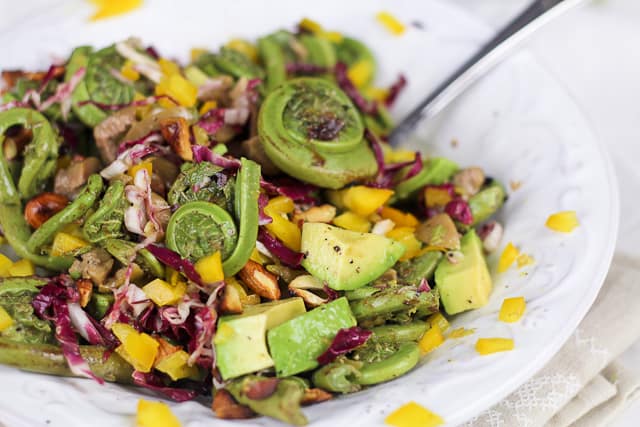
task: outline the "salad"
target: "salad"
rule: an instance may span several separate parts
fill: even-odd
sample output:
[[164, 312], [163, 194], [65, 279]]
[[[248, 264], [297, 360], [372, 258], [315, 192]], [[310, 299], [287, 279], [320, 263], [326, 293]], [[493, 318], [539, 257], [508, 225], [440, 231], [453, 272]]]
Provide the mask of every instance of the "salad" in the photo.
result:
[[376, 62], [368, 47], [356, 39], [321, 30], [304, 20], [296, 31], [279, 30], [252, 43], [237, 38], [215, 52], [194, 48], [190, 64], [182, 66], [133, 38], [99, 49], [78, 46], [64, 63], [53, 64], [46, 72], [3, 71], [5, 86], [0, 112], [0, 226], [14, 257], [0, 256], [0, 362], [30, 371], [142, 386], [177, 401], [212, 396], [212, 409], [219, 418], [247, 418], [262, 414], [297, 426], [308, 422], [300, 408], [406, 375], [434, 346], [448, 316], [485, 305], [493, 288], [484, 255], [497, 248], [502, 233], [500, 224], [490, 220], [507, 198], [504, 187], [478, 167], [461, 167], [451, 160], [389, 147], [384, 138], [393, 126], [388, 111], [407, 82], [402, 76], [388, 89], [375, 88]]

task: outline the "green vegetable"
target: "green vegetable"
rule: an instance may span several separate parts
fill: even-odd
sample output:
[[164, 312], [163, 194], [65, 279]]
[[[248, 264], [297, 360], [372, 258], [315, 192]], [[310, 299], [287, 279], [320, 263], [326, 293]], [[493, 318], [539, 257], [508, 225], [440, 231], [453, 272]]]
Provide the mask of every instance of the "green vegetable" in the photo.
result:
[[304, 34], [300, 36], [300, 41], [307, 51], [307, 62], [319, 66], [330, 68], [334, 66], [337, 59], [335, 50], [331, 42], [324, 38], [309, 34]]
[[101, 320], [107, 313], [114, 301], [114, 297], [112, 293], [104, 293], [94, 292], [88, 304], [87, 305], [86, 310], [94, 319]]
[[369, 340], [380, 343], [397, 343], [417, 341], [421, 338], [428, 328], [428, 323], [425, 321], [416, 321], [402, 325], [386, 325], [375, 327], [371, 329], [373, 333]]
[[58, 231], [65, 226], [81, 218], [93, 205], [102, 190], [103, 184], [102, 179], [99, 175], [95, 174], [89, 177], [87, 184], [74, 201], [59, 212], [50, 218], [33, 233], [27, 242], [27, 248], [34, 253], [44, 245], [51, 242]]
[[[76, 116], [86, 125], [92, 128], [96, 126], [106, 118], [108, 114], [93, 104], [78, 105], [85, 101], [89, 101], [91, 98], [85, 82], [85, 77], [78, 84], [74, 90], [71, 97], [72, 103], [72, 109]], [[91, 54], [92, 48], [88, 46], [82, 46], [73, 50], [70, 58], [67, 64], [65, 74], [65, 81], [69, 81], [74, 74], [82, 67], [87, 67], [89, 55]]]
[[266, 69], [266, 87], [267, 93], [273, 90], [286, 80], [287, 76], [286, 70], [285, 57], [277, 41], [270, 37], [265, 37], [258, 40], [258, 46], [260, 57]]
[[[391, 201], [394, 202], [404, 200], [411, 197], [425, 185], [438, 185], [447, 182], [451, 177], [459, 168], [457, 164], [452, 161], [445, 158], [431, 158], [423, 162], [423, 168], [419, 173], [412, 177], [399, 183], [395, 188], [395, 193]], [[408, 168], [403, 169], [398, 175], [402, 176], [408, 172]]]
[[391, 315], [400, 312], [407, 312], [411, 313], [421, 309], [425, 309], [432, 313], [438, 312], [439, 296], [437, 290], [433, 290], [429, 292], [421, 292], [414, 286], [408, 285], [384, 289], [367, 298], [354, 301], [350, 303], [351, 310], [359, 323], [364, 320], [381, 316]]
[[148, 272], [155, 277], [164, 277], [164, 266], [146, 249], [141, 249], [136, 252], [136, 243], [119, 239], [106, 239], [101, 243], [105, 250], [111, 254], [115, 258], [123, 265], [126, 266], [130, 264], [133, 260], [147, 272]]
[[368, 143], [363, 139], [364, 127], [359, 112], [348, 97], [334, 84], [322, 78], [300, 78], [287, 81], [268, 94], [260, 110], [258, 121], [258, 133], [266, 154], [277, 167], [295, 178], [326, 188], [338, 189], [354, 181], [371, 177], [377, 172], [377, 163]]
[[377, 109], [377, 115], [372, 115], [368, 114], [363, 116], [364, 121], [367, 128], [371, 130], [374, 134], [379, 135], [388, 135], [393, 129], [395, 124], [391, 115], [387, 108], [382, 104], [378, 102]]
[[343, 37], [341, 41], [335, 44], [337, 59], [350, 67], [358, 63], [364, 64], [365, 67], [371, 70], [369, 74], [366, 78], [363, 86], [367, 86], [371, 84], [375, 78], [376, 70], [376, 62], [374, 56], [366, 45], [355, 39], [347, 37]]
[[35, 315], [33, 308], [31, 304], [34, 296], [39, 292], [39, 287], [47, 283], [47, 279], [33, 278], [5, 278], [0, 283], [0, 307], [4, 308], [14, 321], [14, 324], [0, 333], [0, 339], [4, 339], [12, 341], [31, 344], [46, 343], [55, 343], [53, 332], [51, 325], [48, 321], [42, 320]]
[[115, 46], [112, 45], [90, 54], [84, 79], [89, 96], [92, 101], [107, 104], [129, 104], [133, 99], [135, 91], [133, 86], [122, 82], [114, 76], [111, 70], [120, 70], [125, 63], [125, 59], [117, 53]]
[[326, 365], [313, 372], [312, 381], [315, 386], [331, 392], [340, 393], [351, 393], [359, 391], [362, 388], [358, 381], [361, 377], [360, 368], [363, 364], [346, 359], [340, 359], [337, 361]]
[[233, 49], [222, 47], [219, 53], [213, 57], [213, 62], [216, 68], [225, 74], [228, 74], [236, 78], [240, 78], [244, 77], [249, 79], [258, 78], [264, 78], [264, 71], [257, 65], [250, 60], [247, 56]]
[[86, 239], [90, 242], [96, 244], [108, 239], [116, 239], [124, 237], [123, 225], [124, 219], [124, 212], [128, 205], [124, 192], [125, 186], [123, 182], [119, 181], [114, 181], [107, 189], [102, 200], [100, 202], [98, 209], [91, 215], [86, 220], [83, 227], [83, 233]]
[[[27, 371], [60, 376], [75, 376], [69, 368], [61, 349], [57, 345], [41, 344], [25, 344], [0, 338], [0, 364], [10, 365]], [[111, 352], [108, 358], [104, 360], [105, 348], [97, 346], [80, 346], [80, 352], [83, 359], [87, 361], [93, 373], [107, 381], [128, 384], [132, 383], [133, 368], [115, 352]]]
[[183, 258], [196, 261], [220, 250], [223, 260], [228, 258], [236, 245], [238, 237], [233, 219], [224, 209], [212, 203], [200, 201], [185, 203], [172, 215], [167, 227], [165, 241], [168, 248], [180, 254]]
[[506, 199], [506, 193], [504, 187], [499, 182], [494, 180], [492, 182], [469, 199], [469, 204], [473, 217], [473, 221], [472, 226], [480, 223], [486, 220], [500, 209]]
[[216, 56], [215, 54], [209, 52], [199, 55], [195, 60], [192, 65], [206, 74], [207, 76], [212, 77], [218, 76], [222, 73], [217, 68], [215, 64]]
[[207, 201], [218, 205], [228, 211], [232, 210], [232, 202], [234, 195], [234, 178], [228, 177], [222, 173], [223, 169], [208, 162], [193, 163], [187, 162], [182, 165], [180, 173], [173, 183], [168, 193], [167, 199], [170, 205], [176, 205], [180, 206], [188, 202], [195, 201]]
[[388, 381], [403, 375], [417, 365], [420, 357], [420, 353], [418, 345], [414, 342], [407, 342], [401, 344], [396, 352], [392, 355], [380, 361], [372, 363], [364, 363], [360, 369], [360, 377], [356, 380], [358, 384], [365, 385], [371, 385]]
[[422, 279], [429, 279], [434, 273], [439, 262], [442, 258], [442, 253], [438, 251], [429, 251], [410, 260], [402, 261], [396, 264], [395, 268], [398, 275], [398, 280], [402, 283], [417, 285], [419, 285]]

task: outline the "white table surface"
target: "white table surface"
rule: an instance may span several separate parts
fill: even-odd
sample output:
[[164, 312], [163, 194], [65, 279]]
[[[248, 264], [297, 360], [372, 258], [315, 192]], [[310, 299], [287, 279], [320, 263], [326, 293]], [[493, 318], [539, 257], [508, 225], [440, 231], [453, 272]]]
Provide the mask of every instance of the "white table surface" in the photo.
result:
[[[640, 167], [636, 164], [640, 158], [640, 0], [594, 0], [578, 10], [574, 10], [543, 28], [525, 44], [569, 91], [592, 123], [595, 130], [608, 147], [614, 163], [620, 186], [622, 213], [618, 250], [634, 254], [640, 242], [640, 216], [634, 208], [640, 207]], [[449, 0], [496, 28], [503, 24], [530, 0]], [[45, 0], [23, 0], [16, 2], [0, 0], [0, 31], [17, 23], [32, 10], [48, 2]], [[640, 401], [627, 409], [614, 423], [612, 427], [635, 427], [640, 425]], [[640, 341], [624, 354], [622, 359], [626, 367], [634, 370], [640, 359]]]

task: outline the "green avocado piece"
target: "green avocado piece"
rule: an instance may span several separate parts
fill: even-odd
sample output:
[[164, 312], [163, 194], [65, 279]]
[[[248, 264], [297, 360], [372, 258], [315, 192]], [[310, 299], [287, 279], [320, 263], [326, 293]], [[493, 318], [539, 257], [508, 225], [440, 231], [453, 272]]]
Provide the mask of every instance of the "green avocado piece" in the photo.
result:
[[329, 346], [340, 329], [356, 326], [356, 320], [352, 313], [346, 298], [342, 297], [327, 304], [318, 307], [300, 316], [294, 318], [270, 330], [267, 335], [269, 346], [276, 370], [277, 377], [286, 377], [316, 368], [318, 364], [317, 359]]
[[352, 290], [363, 286], [377, 278], [395, 264], [405, 251], [405, 247], [400, 243], [386, 237], [370, 233], [361, 233], [343, 229], [322, 223], [304, 223], [302, 230], [301, 250], [304, 255], [302, 265], [314, 276], [326, 282], [330, 288], [337, 290]]
[[469, 205], [473, 218], [473, 226], [486, 220], [500, 209], [506, 199], [506, 193], [504, 187], [499, 182], [495, 180], [469, 199]]
[[213, 341], [216, 351], [217, 365], [223, 379], [225, 380], [272, 367], [274, 363], [267, 349], [266, 338], [266, 332], [288, 320], [305, 313], [305, 306], [302, 298], [296, 297], [246, 307], [242, 315], [221, 316], [218, 325], [218, 332]]
[[[406, 180], [399, 183], [395, 188], [395, 193], [391, 201], [394, 202], [404, 200], [412, 196], [419, 190], [426, 185], [438, 185], [447, 182], [451, 177], [459, 168], [456, 163], [446, 158], [436, 157], [424, 161], [422, 170], [414, 176]], [[408, 172], [408, 168], [404, 168], [398, 175], [402, 176]]]
[[461, 238], [461, 251], [464, 258], [456, 264], [451, 263], [445, 258], [439, 263], [435, 273], [436, 286], [440, 293], [442, 305], [450, 316], [464, 311], [481, 307], [487, 303], [492, 289], [492, 280], [488, 270], [483, 251], [482, 242], [474, 230], [470, 230]]

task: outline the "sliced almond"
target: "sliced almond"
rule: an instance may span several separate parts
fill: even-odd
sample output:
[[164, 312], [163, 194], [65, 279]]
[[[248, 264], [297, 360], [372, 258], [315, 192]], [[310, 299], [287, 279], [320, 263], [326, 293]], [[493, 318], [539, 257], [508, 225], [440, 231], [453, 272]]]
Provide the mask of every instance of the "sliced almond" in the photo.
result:
[[254, 417], [256, 414], [249, 408], [243, 405], [238, 404], [233, 397], [227, 390], [221, 389], [216, 392], [212, 404], [212, 409], [218, 418], [225, 419], [245, 419]]
[[308, 405], [325, 401], [333, 398], [332, 394], [322, 389], [318, 388], [307, 388], [301, 401], [301, 405]]
[[247, 286], [250, 289], [260, 296], [272, 300], [277, 300], [281, 298], [281, 293], [276, 276], [269, 272], [263, 267], [255, 261], [249, 260], [247, 263], [238, 274], [240, 278]]
[[[289, 285], [289, 291], [293, 294], [303, 299], [307, 307], [311, 308], [320, 306], [328, 302], [329, 298], [324, 291], [324, 283], [320, 280], [310, 275], [302, 275], [295, 278]], [[313, 291], [318, 292], [324, 295], [324, 297], [313, 292]]]
[[93, 288], [93, 284], [91, 280], [87, 279], [80, 279], [76, 282], [76, 286], [78, 290], [80, 297], [79, 302], [82, 308], [86, 307], [90, 300], [92, 296]]
[[191, 148], [189, 125], [187, 121], [182, 117], [171, 117], [169, 118], [161, 119], [159, 122], [161, 132], [164, 138], [170, 145], [176, 154], [184, 160], [189, 161], [193, 160], [193, 156]]
[[226, 286], [223, 291], [220, 307], [221, 312], [227, 314], [238, 314], [242, 313], [243, 309], [241, 298], [240, 294], [236, 288], [232, 286]]
[[329, 223], [335, 218], [336, 214], [336, 209], [333, 205], [325, 204], [324, 205], [312, 207], [305, 211], [296, 213], [294, 216], [294, 222], [296, 223], [300, 221], [308, 222], [323, 223]]

